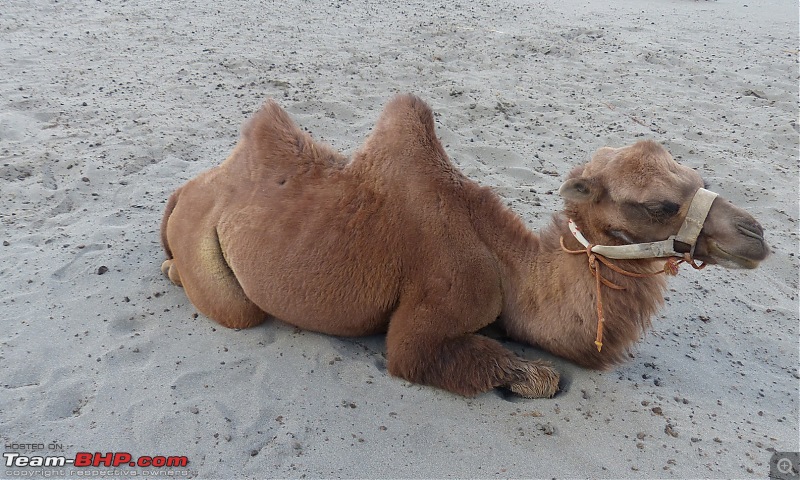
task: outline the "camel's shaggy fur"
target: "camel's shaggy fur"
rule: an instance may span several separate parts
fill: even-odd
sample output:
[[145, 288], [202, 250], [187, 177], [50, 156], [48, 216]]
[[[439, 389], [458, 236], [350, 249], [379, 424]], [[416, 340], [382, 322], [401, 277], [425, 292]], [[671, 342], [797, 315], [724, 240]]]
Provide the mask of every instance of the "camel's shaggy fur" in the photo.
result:
[[[627, 351], [650, 324], [650, 318], [662, 304], [665, 281], [660, 277], [635, 280], [609, 271], [605, 276], [627, 290], [605, 290], [605, 347], [599, 353], [593, 343], [597, 326], [594, 283], [585, 256], [564, 254], [558, 242], [563, 235], [568, 248], [581, 248], [567, 230], [566, 217], [572, 217], [592, 243], [614, 245], [665, 239], [678, 230], [694, 192], [704, 184], [697, 172], [676, 163], [661, 145], [646, 140], [621, 149], [601, 148], [589, 163], [573, 170], [561, 191], [566, 207], [539, 236], [531, 232], [494, 192], [465, 177], [449, 160], [435, 133], [432, 111], [415, 96], [398, 96], [388, 104], [364, 146], [349, 160], [301, 131], [275, 102], [269, 101], [244, 128], [240, 142], [222, 164], [189, 181], [169, 198], [160, 231], [167, 258], [162, 268], [201, 312], [229, 328], [246, 328], [262, 323], [268, 314], [296, 326], [328, 334], [351, 336], [387, 332], [388, 369], [393, 375], [470, 396], [501, 386], [527, 397], [551, 397], [558, 389], [559, 375], [550, 365], [517, 357], [496, 341], [474, 332], [498, 320], [510, 336], [592, 368], [606, 368], [625, 359]], [[694, 253], [700, 261], [753, 268], [768, 254], [760, 225], [746, 213], [719, 197], [714, 203]], [[628, 260], [617, 264], [633, 272], [658, 271], [664, 260]]]

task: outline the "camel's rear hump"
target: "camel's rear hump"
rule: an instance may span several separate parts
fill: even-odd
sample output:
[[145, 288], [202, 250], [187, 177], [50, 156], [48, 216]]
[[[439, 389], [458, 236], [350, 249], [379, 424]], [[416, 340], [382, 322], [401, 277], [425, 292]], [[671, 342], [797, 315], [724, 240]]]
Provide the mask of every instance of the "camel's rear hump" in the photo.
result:
[[346, 164], [346, 158], [328, 146], [315, 141], [310, 135], [302, 131], [282, 108], [270, 98], [243, 128], [240, 143], [244, 150], [244, 156], [253, 171], [258, 171], [260, 166], [268, 166], [273, 169], [284, 167], [306, 169], [316, 165], [325, 167]]

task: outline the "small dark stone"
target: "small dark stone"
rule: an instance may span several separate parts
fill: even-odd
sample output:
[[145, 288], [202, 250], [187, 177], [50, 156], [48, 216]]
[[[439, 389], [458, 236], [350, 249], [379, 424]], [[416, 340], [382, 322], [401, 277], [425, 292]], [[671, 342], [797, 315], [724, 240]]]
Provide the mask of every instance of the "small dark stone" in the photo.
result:
[[103, 265], [98, 268], [97, 273], [98, 275], [102, 275], [108, 272], [108, 267]]
[[536, 427], [540, 431], [546, 435], [551, 436], [555, 433], [555, 430], [553, 426], [549, 423], [537, 423]]

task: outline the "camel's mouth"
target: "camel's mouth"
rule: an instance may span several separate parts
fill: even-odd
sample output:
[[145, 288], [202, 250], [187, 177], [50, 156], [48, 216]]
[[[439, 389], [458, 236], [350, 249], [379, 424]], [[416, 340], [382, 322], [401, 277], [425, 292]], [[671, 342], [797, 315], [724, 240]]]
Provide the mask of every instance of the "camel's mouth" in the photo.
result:
[[729, 268], [744, 269], [755, 269], [769, 254], [770, 250], [764, 239], [762, 226], [751, 219], [736, 221], [715, 235], [702, 235], [695, 256], [699, 260]]
[[710, 240], [707, 243], [708, 253], [707, 258], [702, 258], [706, 255], [696, 255], [696, 259], [712, 264], [717, 264], [726, 268], [747, 269], [754, 269], [758, 267], [760, 263], [766, 256], [767, 249], [764, 248], [764, 255], [756, 258], [747, 257], [735, 254], [727, 250], [716, 241]]

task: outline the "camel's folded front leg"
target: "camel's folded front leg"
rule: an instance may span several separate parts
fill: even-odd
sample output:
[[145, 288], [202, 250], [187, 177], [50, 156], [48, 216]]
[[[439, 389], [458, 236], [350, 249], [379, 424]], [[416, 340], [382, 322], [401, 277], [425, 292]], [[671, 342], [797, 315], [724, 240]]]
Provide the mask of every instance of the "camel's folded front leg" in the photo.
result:
[[469, 333], [452, 336], [446, 333], [448, 327], [465, 322], [448, 322], [446, 316], [436, 317], [437, 311], [421, 305], [409, 309], [399, 308], [392, 317], [387, 338], [388, 369], [391, 374], [413, 382], [431, 385], [463, 395], [473, 396], [497, 387], [505, 387], [519, 395], [530, 398], [551, 397], [558, 391], [559, 375], [553, 368], [543, 362], [526, 360], [517, 356], [496, 341], [480, 335]]

